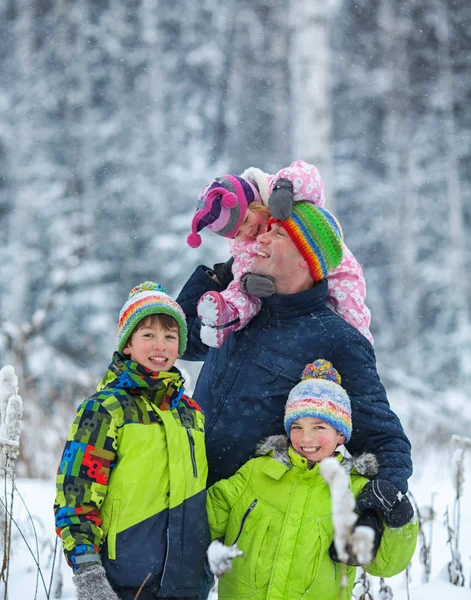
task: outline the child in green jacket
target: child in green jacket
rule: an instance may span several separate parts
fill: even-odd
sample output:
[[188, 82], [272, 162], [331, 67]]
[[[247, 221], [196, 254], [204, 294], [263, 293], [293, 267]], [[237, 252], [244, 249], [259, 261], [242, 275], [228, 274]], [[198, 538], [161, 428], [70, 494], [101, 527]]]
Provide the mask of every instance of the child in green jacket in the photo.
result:
[[[364, 498], [361, 493], [367, 481], [365, 469], [375, 460], [371, 455], [355, 461], [345, 460], [335, 448], [350, 439], [352, 428], [350, 402], [345, 390], [340, 385], [340, 376], [328, 361], [319, 360], [305, 368], [302, 380], [290, 393], [285, 410], [284, 423], [287, 436], [273, 436], [258, 447], [258, 457], [249, 461], [231, 478], [217, 482], [208, 490], [207, 505], [212, 538], [223, 538], [228, 548], [225, 562], [223, 549], [222, 563], [229, 567], [232, 558], [232, 567], [219, 580], [219, 600], [247, 598], [254, 600], [308, 599], [336, 600], [351, 597], [355, 576], [356, 557], [350, 554], [346, 564], [347, 585], [341, 589], [341, 570], [332, 557], [336, 558], [332, 512], [331, 491], [320, 473], [320, 461], [334, 455], [349, 474], [350, 486], [362, 514], [369, 514], [376, 531], [375, 555], [370, 563], [362, 567], [369, 573], [376, 576], [389, 577], [399, 573], [407, 567], [415, 549], [419, 529], [407, 496], [398, 497], [394, 506], [387, 506], [379, 513], [368, 492]], [[400, 512], [402, 522], [405, 510], [410, 522], [399, 528], [391, 527]], [[236, 557], [239, 548], [244, 557]]]
[[181, 373], [173, 364], [185, 351], [187, 336], [185, 316], [180, 306], [167, 295], [163, 286], [146, 281], [132, 290], [120, 314], [118, 330], [118, 347], [96, 393], [80, 405], [65, 446], [57, 475], [57, 493], [54, 507], [57, 531], [62, 540], [67, 560], [73, 571], [78, 600], [134, 600], [140, 587], [139, 600], [154, 600], [161, 597], [184, 598], [197, 597], [209, 535], [205, 506], [207, 469], [204, 439], [204, 418], [199, 406], [185, 394]]

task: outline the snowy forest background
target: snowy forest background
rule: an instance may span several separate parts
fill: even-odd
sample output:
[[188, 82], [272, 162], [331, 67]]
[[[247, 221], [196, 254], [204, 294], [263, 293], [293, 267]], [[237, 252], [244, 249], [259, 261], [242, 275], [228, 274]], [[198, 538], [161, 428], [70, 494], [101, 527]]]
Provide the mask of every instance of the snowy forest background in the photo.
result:
[[[207, 235], [201, 247], [194, 251], [184, 244], [199, 188], [210, 179], [225, 172], [239, 173], [251, 165], [273, 172], [301, 158], [317, 165], [325, 180], [329, 204], [342, 223], [347, 243], [364, 267], [380, 374], [408, 432], [421, 442], [448, 440], [450, 432], [466, 433], [471, 423], [470, 231], [471, 227], [471, 5], [470, 0], [227, 0], [171, 0], [2, 0], [0, 10], [0, 366], [12, 364], [19, 377], [25, 412], [19, 475], [52, 477], [76, 405], [92, 391], [114, 351], [118, 313], [131, 287], [146, 279], [160, 281], [175, 296], [198, 262], [212, 264], [228, 256], [227, 247], [220, 237]], [[187, 363], [180, 363], [194, 381], [196, 370]]]

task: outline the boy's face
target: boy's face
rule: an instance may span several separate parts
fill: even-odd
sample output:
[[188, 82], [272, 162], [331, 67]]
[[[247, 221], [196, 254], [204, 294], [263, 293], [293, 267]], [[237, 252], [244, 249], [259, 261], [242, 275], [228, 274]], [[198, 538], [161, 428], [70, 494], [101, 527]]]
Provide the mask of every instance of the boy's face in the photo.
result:
[[345, 439], [338, 431], [328, 424], [320, 419], [312, 417], [304, 417], [296, 420], [292, 423], [290, 433], [290, 441], [295, 451], [312, 462], [318, 462], [327, 457], [332, 456], [337, 446], [344, 443]]
[[177, 326], [168, 329], [163, 327], [159, 322], [151, 322], [134, 331], [123, 351], [124, 354], [129, 356], [132, 361], [136, 362], [154, 372], [169, 371], [173, 366], [179, 355], [179, 334]]

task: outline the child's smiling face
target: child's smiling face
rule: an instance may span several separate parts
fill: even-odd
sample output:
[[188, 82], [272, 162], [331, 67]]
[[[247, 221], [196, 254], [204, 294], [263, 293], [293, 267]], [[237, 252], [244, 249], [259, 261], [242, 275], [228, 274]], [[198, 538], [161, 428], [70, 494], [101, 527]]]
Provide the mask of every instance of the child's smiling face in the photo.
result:
[[266, 212], [262, 210], [253, 210], [248, 206], [244, 219], [235, 237], [236, 241], [247, 242], [256, 240], [257, 236], [265, 232], [266, 226], [270, 215]]
[[343, 444], [345, 439], [337, 430], [323, 420], [313, 417], [302, 417], [294, 421], [291, 426], [290, 433], [290, 439], [292, 447], [296, 452], [312, 462], [318, 462], [325, 458], [333, 455], [338, 445]]
[[123, 350], [123, 354], [128, 355], [131, 360], [140, 364], [153, 372], [168, 371], [172, 368], [179, 355], [179, 333], [177, 325], [169, 329], [163, 326], [157, 321], [151, 321], [140, 328], [134, 331], [126, 346]]

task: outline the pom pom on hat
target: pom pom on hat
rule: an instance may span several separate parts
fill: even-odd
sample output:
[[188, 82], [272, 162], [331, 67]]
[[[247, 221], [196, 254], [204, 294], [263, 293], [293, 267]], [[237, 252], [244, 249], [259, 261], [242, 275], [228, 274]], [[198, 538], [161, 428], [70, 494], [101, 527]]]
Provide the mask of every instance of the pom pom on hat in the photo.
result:
[[142, 292], [149, 291], [156, 291], [161, 292], [168, 295], [166, 288], [160, 284], [150, 281], [146, 281], [136, 286], [131, 290], [129, 294], [128, 299], [130, 299], [137, 294]]
[[340, 386], [341, 382], [341, 377], [337, 370], [333, 366], [331, 362], [323, 359], [319, 359], [311, 363], [307, 364], [304, 369], [300, 380], [317, 379], [322, 379], [332, 381]]
[[341, 378], [338, 372], [328, 360], [319, 359], [311, 363], [307, 364], [302, 374], [302, 380], [290, 392], [285, 409], [284, 424], [286, 433], [289, 438], [292, 423], [297, 419], [305, 417], [312, 417], [320, 419], [332, 426], [345, 438], [345, 442], [350, 441], [352, 429], [350, 400], [346, 392], [340, 385]]
[[120, 312], [118, 328], [118, 351], [122, 352], [126, 345], [135, 328], [141, 320], [151, 315], [164, 314], [173, 317], [177, 323], [179, 335], [179, 357], [183, 354], [186, 348], [187, 340], [187, 331], [186, 318], [184, 313], [180, 306], [167, 294], [165, 287], [160, 284], [151, 281], [147, 281], [136, 286], [130, 291], [128, 299], [124, 305]]
[[190, 233], [187, 237], [187, 244], [192, 248], [196, 248], [200, 246], [202, 241], [201, 237], [199, 234], [195, 233]]

